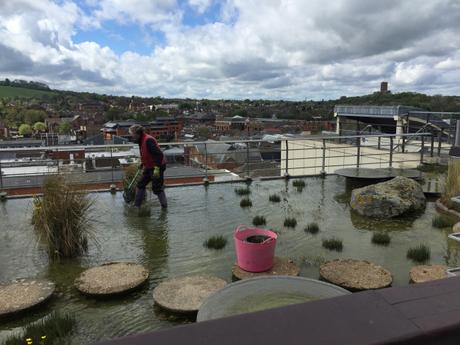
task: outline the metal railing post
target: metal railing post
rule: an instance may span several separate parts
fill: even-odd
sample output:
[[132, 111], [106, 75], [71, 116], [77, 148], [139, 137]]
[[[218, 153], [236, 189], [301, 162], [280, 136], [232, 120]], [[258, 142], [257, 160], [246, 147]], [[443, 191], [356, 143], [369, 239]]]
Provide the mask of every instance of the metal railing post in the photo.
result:
[[379, 135], [378, 140], [378, 150], [382, 149], [381, 148], [381, 138]]
[[405, 151], [405, 143], [406, 139], [405, 136], [402, 136], [402, 141], [401, 150], [403, 154]]
[[360, 136], [357, 140], [357, 167], [361, 166], [360, 165], [360, 159], [361, 143], [361, 138]]
[[250, 165], [249, 167], [250, 161], [250, 155], [249, 146], [249, 142], [246, 143], [247, 153], [247, 163], [246, 161], [247, 167], [247, 178], [251, 177], [250, 176]]
[[425, 141], [425, 137], [423, 134], [421, 137], [421, 143], [420, 160], [420, 164], [423, 164], [424, 156]]
[[205, 150], [205, 178], [208, 179], [208, 158], [207, 145], [205, 142], [204, 146]]
[[391, 135], [390, 140], [390, 150], [389, 163], [390, 169], [393, 165], [393, 139], [394, 139]]
[[3, 172], [2, 174], [1, 160], [0, 162], [0, 189], [3, 189], [3, 174], [2, 176]]
[[327, 140], [323, 139], [322, 152], [322, 166], [321, 175], [324, 176], [326, 175], [325, 167], [326, 151], [326, 141]]
[[430, 157], [433, 157], [434, 155], [434, 135], [432, 134], [430, 138], [431, 139], [430, 146]]
[[113, 152], [113, 147], [110, 147], [110, 153], [111, 169], [111, 181], [113, 185], [114, 182], [114, 169]]
[[288, 168], [289, 160], [289, 153], [288, 144], [288, 140], [285, 141], [286, 150], [285, 169], [285, 175], [287, 176], [289, 173], [289, 166]]
[[440, 157], [441, 155], [442, 138], [442, 135], [440, 131], [438, 134], [438, 141], [437, 156]]

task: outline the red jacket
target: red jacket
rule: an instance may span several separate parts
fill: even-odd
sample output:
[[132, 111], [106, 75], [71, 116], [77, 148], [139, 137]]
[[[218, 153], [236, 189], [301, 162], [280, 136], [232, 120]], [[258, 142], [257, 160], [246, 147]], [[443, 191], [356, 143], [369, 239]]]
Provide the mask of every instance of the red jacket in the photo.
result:
[[139, 144], [140, 150], [141, 161], [145, 169], [152, 169], [157, 166], [160, 166], [166, 164], [166, 160], [164, 155], [159, 146], [155, 138], [149, 135], [144, 133], [141, 138]]

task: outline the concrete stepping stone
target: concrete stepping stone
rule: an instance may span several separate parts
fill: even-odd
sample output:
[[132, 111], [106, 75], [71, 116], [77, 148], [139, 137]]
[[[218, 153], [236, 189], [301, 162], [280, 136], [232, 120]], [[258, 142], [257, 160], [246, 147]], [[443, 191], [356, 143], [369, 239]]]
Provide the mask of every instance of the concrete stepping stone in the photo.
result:
[[278, 276], [276, 275], [285, 276], [298, 276], [300, 272], [300, 267], [295, 264], [291, 259], [283, 257], [275, 257], [273, 266], [270, 270], [263, 272], [254, 273], [245, 271], [236, 264], [232, 267], [232, 273], [234, 277], [239, 280], [257, 277], [262, 276]]
[[384, 288], [390, 286], [392, 283], [392, 276], [390, 272], [381, 266], [375, 264], [364, 260], [344, 259], [339, 259], [324, 263], [320, 267], [320, 275], [322, 279], [331, 283], [352, 291], [358, 291]]
[[413, 267], [410, 271], [410, 281], [414, 283], [421, 283], [441, 279], [448, 277], [447, 272], [448, 267], [445, 265], [421, 265]]
[[128, 262], [112, 262], [91, 268], [81, 273], [81, 274], [75, 281], [75, 285], [78, 290], [85, 294], [97, 296], [107, 296], [120, 294], [129, 292], [139, 287], [147, 281], [149, 276], [148, 270], [141, 265]]
[[201, 305], [207, 297], [226, 286], [227, 282], [221, 278], [205, 275], [195, 275], [193, 276], [186, 276], [169, 279], [159, 284], [153, 291], [153, 299], [156, 304], [169, 311], [176, 313], [194, 313], [198, 311]]
[[55, 285], [51, 281], [39, 279], [19, 279], [8, 283], [4, 283], [0, 284], [0, 317], [13, 314], [18, 313], [37, 306], [47, 301], [53, 294], [55, 290]]

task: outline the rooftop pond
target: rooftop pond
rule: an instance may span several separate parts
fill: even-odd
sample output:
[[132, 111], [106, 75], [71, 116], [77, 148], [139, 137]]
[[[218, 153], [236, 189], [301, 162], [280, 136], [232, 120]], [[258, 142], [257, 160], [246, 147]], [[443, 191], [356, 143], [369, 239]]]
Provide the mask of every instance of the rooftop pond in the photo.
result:
[[[304, 179], [306, 185], [302, 191], [292, 185], [292, 181], [278, 180], [252, 183], [250, 197], [253, 207], [240, 208], [240, 198], [233, 189], [244, 184], [222, 184], [173, 188], [167, 190], [170, 206], [167, 212], [162, 212], [155, 198], [150, 196], [151, 212], [150, 217], [138, 217], [124, 203], [121, 193], [114, 195], [107, 193], [94, 194], [98, 222], [95, 227], [96, 245], [91, 241], [88, 254], [77, 260], [64, 260], [49, 263], [45, 250], [38, 245], [30, 220], [32, 211], [32, 199], [13, 199], [0, 204], [0, 282], [22, 277], [48, 278], [57, 284], [57, 295], [45, 306], [14, 320], [0, 321], [0, 344], [12, 332], [57, 310], [76, 315], [77, 329], [72, 338], [73, 344], [86, 344], [99, 340], [161, 329], [192, 321], [174, 317], [153, 306], [152, 289], [165, 278], [187, 274], [209, 273], [231, 281], [231, 266], [235, 259], [232, 232], [238, 224], [250, 225], [255, 216], [265, 216], [267, 227], [279, 233], [276, 255], [292, 258], [301, 268], [301, 276], [317, 279], [319, 266], [323, 261], [338, 258], [365, 259], [381, 265], [391, 271], [394, 277], [393, 285], [408, 285], [410, 268], [417, 264], [406, 258], [406, 250], [421, 243], [431, 248], [431, 263], [442, 263], [451, 266], [460, 266], [460, 244], [447, 239], [450, 229], [439, 229], [432, 227], [432, 218], [436, 213], [434, 202], [428, 202], [425, 213], [415, 216], [387, 221], [372, 221], [350, 212], [344, 178], [329, 175], [326, 179], [314, 178]], [[122, 298], [98, 300], [81, 295], [73, 286], [73, 281], [84, 269], [110, 261], [134, 261], [144, 265], [150, 270], [150, 281], [143, 289]], [[222, 251], [204, 248], [203, 242], [212, 235], [223, 235], [230, 241]], [[322, 239], [336, 237], [343, 240], [343, 251], [330, 251], [322, 247]], [[391, 243], [387, 246], [379, 246], [371, 243], [372, 234], [383, 230], [391, 235]], [[315, 235], [303, 230], [310, 222], [317, 222], [320, 230]], [[294, 217], [298, 221], [295, 228], [284, 227], [286, 217]], [[280, 203], [269, 202], [269, 195], [277, 193], [282, 198]]]

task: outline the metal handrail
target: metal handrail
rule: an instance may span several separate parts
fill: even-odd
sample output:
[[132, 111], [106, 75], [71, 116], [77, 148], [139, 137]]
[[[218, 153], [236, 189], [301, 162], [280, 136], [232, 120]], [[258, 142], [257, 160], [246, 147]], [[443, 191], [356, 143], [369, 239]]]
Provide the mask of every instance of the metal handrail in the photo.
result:
[[[92, 149], [115, 148], [132, 148], [137, 146], [137, 144], [133, 143], [131, 144], [96, 145], [76, 145], [54, 146], [27, 147], [25, 148], [0, 148], [0, 152], [19, 152], [24, 151], [28, 152], [35, 151], [68, 151], [82, 149]], [[366, 135], [352, 135], [342, 136], [338, 135], [324, 136], [294, 137], [285, 137], [274, 140], [274, 142], [289, 141], [312, 141], [329, 140], [348, 139], [380, 137], [383, 138], [395, 137], [395, 134], [368, 134]], [[269, 140], [257, 139], [251, 139], [249, 140], [236, 140], [214, 141], [194, 141], [159, 143], [160, 147], [169, 146], [176, 146], [199, 145], [227, 144], [248, 143], [265, 143], [270, 142]], [[403, 133], [396, 136], [402, 137], [406, 137], [431, 136], [431, 133]]]

